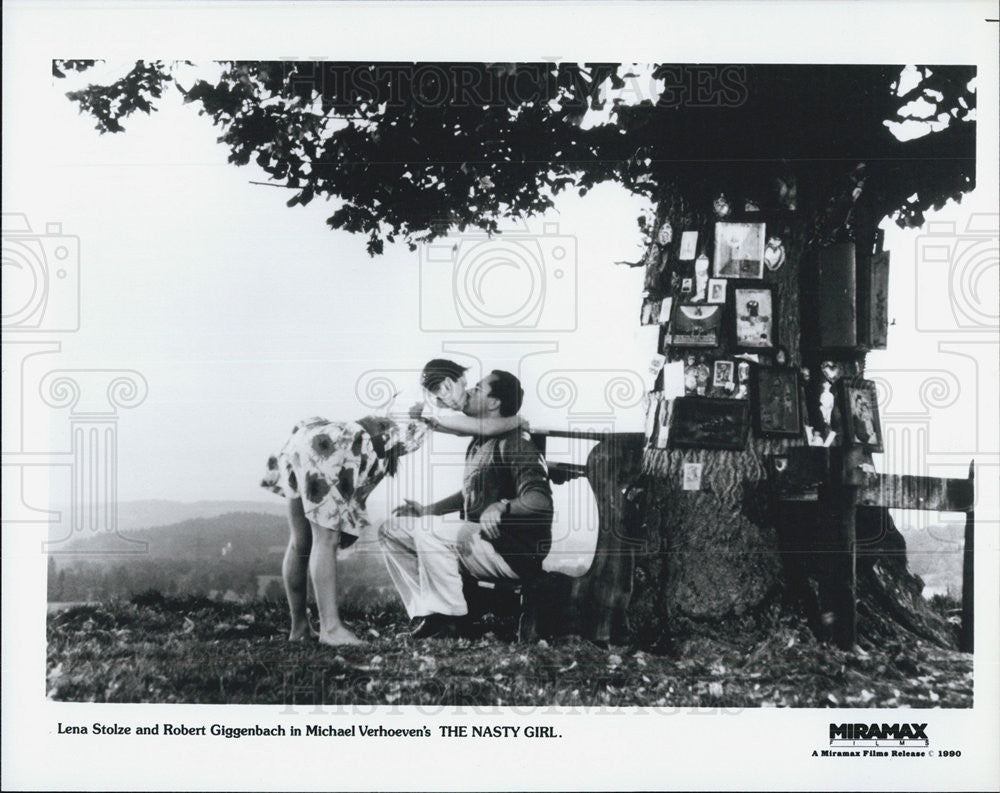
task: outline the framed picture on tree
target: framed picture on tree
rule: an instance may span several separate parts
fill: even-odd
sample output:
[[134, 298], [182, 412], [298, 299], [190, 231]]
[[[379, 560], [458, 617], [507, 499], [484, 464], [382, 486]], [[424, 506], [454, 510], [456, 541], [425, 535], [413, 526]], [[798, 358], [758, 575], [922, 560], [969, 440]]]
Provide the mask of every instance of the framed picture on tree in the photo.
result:
[[775, 321], [774, 300], [771, 288], [761, 287], [733, 289], [734, 345], [739, 351], [752, 352], [772, 349], [775, 345]]
[[764, 270], [765, 223], [750, 223], [716, 222], [715, 227], [714, 252], [712, 275], [718, 278], [762, 279]]
[[720, 344], [723, 310], [722, 306], [699, 303], [676, 302], [673, 308], [670, 326], [670, 344], [675, 347], [715, 347]]
[[735, 391], [736, 385], [736, 366], [734, 360], [715, 360], [713, 366], [713, 375], [712, 377], [713, 387], [727, 392], [731, 392]]
[[711, 304], [726, 304], [727, 280], [719, 278], [709, 278], [707, 286], [707, 302]]
[[661, 298], [645, 297], [642, 304], [640, 320], [642, 325], [649, 325], [658, 324], [661, 310]]
[[755, 431], [761, 436], [794, 437], [802, 436], [804, 430], [799, 395], [799, 386], [798, 373], [796, 369], [764, 366], [754, 366], [751, 371], [752, 383], [751, 394], [754, 410]]
[[843, 418], [843, 442], [847, 445], [861, 445], [866, 452], [883, 452], [883, 436], [877, 402], [877, 390], [874, 382], [860, 378], [843, 378], [839, 381], [841, 414]]
[[671, 446], [678, 448], [700, 448], [741, 450], [745, 448], [749, 424], [749, 406], [747, 401], [723, 398], [695, 397], [679, 397], [674, 400], [669, 436]]

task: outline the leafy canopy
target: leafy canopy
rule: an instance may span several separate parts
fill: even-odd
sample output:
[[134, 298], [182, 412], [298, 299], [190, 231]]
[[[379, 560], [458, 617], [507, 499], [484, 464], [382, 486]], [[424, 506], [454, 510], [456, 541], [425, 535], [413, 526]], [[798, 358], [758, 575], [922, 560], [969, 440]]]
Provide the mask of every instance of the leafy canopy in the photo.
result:
[[[141, 61], [117, 79], [66, 94], [96, 120], [99, 132], [123, 132], [123, 120], [139, 110], [149, 115], [170, 85], [213, 120], [234, 164], [256, 163], [277, 183], [295, 191], [287, 205], [308, 204], [317, 196], [336, 199], [339, 206], [327, 220], [330, 227], [367, 235], [369, 254], [381, 254], [385, 241], [405, 240], [412, 248], [455, 227], [498, 231], [498, 219], [544, 212], [561, 190], [571, 187], [582, 193], [609, 179], [659, 201], [673, 189], [712, 191], [722, 184], [760, 184], [779, 172], [798, 186], [799, 205], [817, 206], [862, 162], [880, 215], [892, 215], [900, 225], [920, 225], [925, 211], [973, 189], [975, 181], [975, 71], [974, 67], [661, 65], [646, 67], [591, 63], [371, 63], [226, 61], [201, 70], [188, 62]], [[96, 61], [54, 61], [55, 78], [92, 69]], [[901, 124], [923, 127], [907, 141], [893, 131]], [[183, 88], [179, 75], [194, 72], [193, 83]]]

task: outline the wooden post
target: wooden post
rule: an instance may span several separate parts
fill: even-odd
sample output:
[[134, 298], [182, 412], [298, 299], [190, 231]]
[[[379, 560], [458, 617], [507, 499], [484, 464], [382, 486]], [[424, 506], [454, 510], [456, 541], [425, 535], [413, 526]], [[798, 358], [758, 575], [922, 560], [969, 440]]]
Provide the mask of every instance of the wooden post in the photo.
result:
[[[963, 555], [962, 619], [962, 626], [959, 645], [961, 651], [970, 653], [974, 652], [974, 505], [970, 504], [966, 519]], [[974, 461], [970, 461], [969, 474], [970, 491], [974, 494]]]
[[855, 646], [857, 631], [856, 594], [856, 508], [858, 503], [861, 451], [855, 448], [839, 449], [831, 461], [831, 478], [819, 487], [819, 505], [822, 520], [825, 525], [820, 551], [827, 555], [825, 583], [821, 595], [826, 611], [832, 615], [832, 638], [840, 648], [849, 649]]
[[840, 548], [839, 566], [843, 569], [843, 583], [842, 604], [835, 624], [834, 635], [835, 642], [843, 649], [852, 649], [856, 643], [857, 631], [857, 615], [856, 598], [857, 584], [856, 561], [856, 512], [857, 486], [844, 485], [841, 492], [842, 506], [840, 514], [838, 541]]

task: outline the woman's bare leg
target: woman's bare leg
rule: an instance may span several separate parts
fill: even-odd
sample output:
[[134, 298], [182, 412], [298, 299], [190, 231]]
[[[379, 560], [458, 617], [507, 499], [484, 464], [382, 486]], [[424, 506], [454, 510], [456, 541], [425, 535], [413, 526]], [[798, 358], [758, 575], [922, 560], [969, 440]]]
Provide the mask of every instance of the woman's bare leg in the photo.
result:
[[289, 640], [294, 641], [304, 639], [312, 633], [309, 624], [307, 609], [307, 579], [309, 559], [312, 543], [312, 536], [309, 522], [304, 513], [301, 498], [289, 498], [287, 502], [290, 533], [282, 565], [282, 576], [291, 617]]
[[360, 644], [363, 642], [341, 623], [337, 601], [336, 580], [336, 558], [340, 535], [339, 530], [332, 530], [310, 523], [312, 531], [312, 549], [309, 560], [309, 569], [316, 595], [320, 621], [319, 642], [330, 645]]

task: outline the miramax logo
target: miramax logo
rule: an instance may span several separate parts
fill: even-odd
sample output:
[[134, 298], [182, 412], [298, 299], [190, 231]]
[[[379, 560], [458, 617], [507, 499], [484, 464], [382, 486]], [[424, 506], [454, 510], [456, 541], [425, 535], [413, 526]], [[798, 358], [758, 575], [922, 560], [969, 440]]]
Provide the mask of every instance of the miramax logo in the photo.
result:
[[889, 757], [916, 757], [933, 756], [934, 752], [929, 750], [929, 741], [926, 733], [927, 723], [898, 723], [892, 724], [880, 723], [846, 723], [836, 724], [830, 723], [829, 728], [829, 749], [817, 750], [812, 751], [812, 757], [856, 757], [860, 758]]
[[927, 723], [880, 724], [850, 723], [836, 724], [830, 723], [829, 728], [829, 734], [831, 746], [842, 741], [854, 743], [867, 743], [890, 742], [902, 744], [915, 743], [926, 747], [929, 743], [926, 733]]

